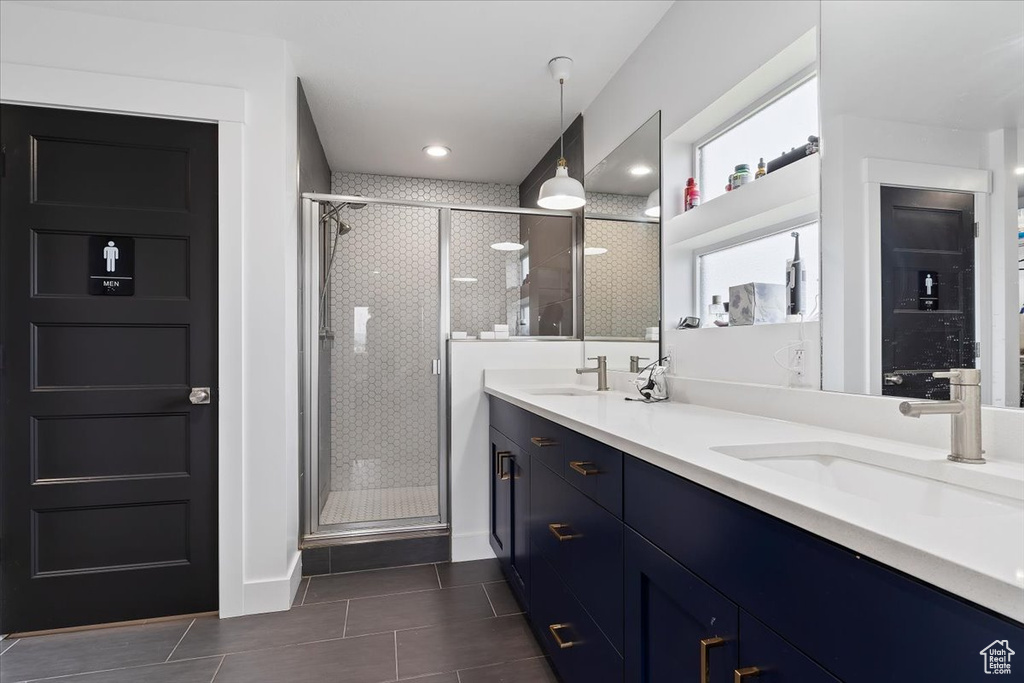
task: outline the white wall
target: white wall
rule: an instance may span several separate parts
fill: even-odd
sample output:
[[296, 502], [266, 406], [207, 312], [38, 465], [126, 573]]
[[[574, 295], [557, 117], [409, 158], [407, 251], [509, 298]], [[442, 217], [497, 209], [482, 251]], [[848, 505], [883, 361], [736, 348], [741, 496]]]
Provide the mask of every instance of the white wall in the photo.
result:
[[[719, 380], [801, 388], [818, 388], [820, 375], [820, 326], [815, 322], [793, 323], [684, 330], [668, 330], [664, 332], [664, 354], [671, 356], [670, 374], [681, 377]], [[794, 353], [798, 348], [804, 352], [802, 364], [795, 358]], [[786, 367], [802, 368], [799, 372]]]
[[[976, 258], [978, 290], [978, 338], [982, 345], [983, 399], [987, 404], [1016, 406], [1019, 401], [1016, 355], [1016, 303], [1014, 298], [1016, 191], [1012, 170], [1017, 164], [1017, 130], [1009, 129], [990, 132], [963, 130], [847, 116], [828, 116], [823, 119], [822, 194], [822, 311], [824, 365], [823, 388], [860, 393], [880, 393], [879, 267], [877, 238], [878, 208], [871, 199], [878, 186], [865, 176], [865, 159], [880, 159], [926, 165], [891, 184], [960, 189], [961, 178], [987, 174], [992, 180], [981, 183], [985, 189], [977, 194], [976, 216], [980, 229]], [[939, 181], [932, 181], [927, 171], [942, 168]]]
[[[762, 66], [818, 25], [819, 3], [812, 0], [795, 0], [772, 2], [676, 2], [585, 111], [585, 160], [589, 171], [653, 114], [662, 110], [662, 134], [666, 139]], [[663, 242], [664, 350], [675, 346], [673, 373], [703, 377], [784, 385], [808, 381], [817, 386], [818, 364], [817, 326], [807, 325], [807, 370], [801, 379], [775, 365], [770, 356], [780, 347], [797, 339], [791, 326], [759, 326], [749, 329], [677, 331], [672, 329], [679, 316], [674, 314], [692, 308], [689, 299], [680, 307], [679, 292], [693, 289], [688, 284], [693, 272], [669, 256]], [[663, 150], [662, 201], [666, 217], [678, 212], [677, 180], [690, 174], [689, 145], [685, 144], [678, 155], [668, 146]], [[786, 362], [786, 352], [779, 355]]]
[[[242, 144], [245, 166], [243, 177], [227, 179], [241, 184], [244, 198], [240, 282], [222, 267], [219, 287], [240, 290], [241, 347], [232, 350], [243, 358], [243, 390], [236, 400], [242, 405], [220, 403], [221, 413], [242, 410], [242, 428], [238, 434], [223, 435], [242, 445], [244, 466], [232, 475], [242, 482], [240, 499], [230, 503], [241, 508], [221, 515], [220, 535], [243, 539], [239, 558], [221, 557], [221, 563], [241, 561], [241, 585], [221, 589], [221, 616], [286, 609], [299, 576], [297, 478], [296, 226], [295, 73], [283, 41], [58, 11], [5, 2], [0, 7], [0, 62], [169, 81], [234, 87], [245, 91], [245, 111]], [[124, 99], [125, 93], [110, 93], [110, 100]], [[220, 311], [221, 316], [238, 316], [239, 311]], [[97, 102], [103, 101], [106, 93], [96, 93]]]
[[525, 382], [545, 382], [545, 373], [528, 373], [526, 369], [564, 369], [578, 367], [582, 360], [582, 342], [572, 341], [450, 341], [448, 345], [450, 376], [450, 462], [452, 561], [463, 561], [493, 557], [488, 540], [489, 498], [489, 415], [487, 395], [483, 391], [485, 369], [510, 369], [522, 371], [516, 376]]
[[[588, 172], [656, 111], [662, 110], [662, 133], [666, 137], [817, 24], [820, 4], [814, 0], [796, 0], [715, 2], [683, 0], [676, 2], [585, 111], [585, 161]], [[663, 204], [673, 200], [663, 196]]]

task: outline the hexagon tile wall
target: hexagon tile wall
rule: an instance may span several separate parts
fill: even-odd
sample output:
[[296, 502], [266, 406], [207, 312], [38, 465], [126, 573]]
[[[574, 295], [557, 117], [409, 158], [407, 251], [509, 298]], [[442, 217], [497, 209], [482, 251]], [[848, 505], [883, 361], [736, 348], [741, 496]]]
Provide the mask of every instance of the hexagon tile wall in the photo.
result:
[[[431, 370], [432, 360], [438, 357], [439, 234], [436, 210], [371, 204], [362, 209], [343, 209], [343, 219], [354, 228], [340, 239], [327, 298], [335, 340], [332, 351], [331, 404], [331, 495], [320, 520], [324, 523], [435, 515], [438, 468], [437, 381]], [[333, 193], [375, 197], [485, 205], [517, 206], [518, 186], [445, 181], [360, 174], [335, 173], [332, 179]], [[463, 257], [483, 254], [491, 258], [490, 242], [518, 236], [518, 221], [502, 215], [460, 214], [458, 249], [453, 245], [453, 268], [474, 267], [479, 282], [490, 282], [492, 269], [499, 283], [505, 278], [505, 256], [493, 263], [476, 263]], [[506, 320], [510, 309], [506, 287], [489, 286], [478, 289], [489, 294], [462, 296], [452, 309], [469, 326]]]

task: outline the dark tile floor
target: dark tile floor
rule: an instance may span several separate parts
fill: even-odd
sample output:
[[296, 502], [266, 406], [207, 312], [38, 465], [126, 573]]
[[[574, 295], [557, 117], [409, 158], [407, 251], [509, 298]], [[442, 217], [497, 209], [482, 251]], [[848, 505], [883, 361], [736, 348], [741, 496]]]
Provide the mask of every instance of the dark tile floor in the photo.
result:
[[207, 617], [0, 641], [0, 683], [43, 681], [71, 683], [370, 683], [409, 680], [419, 683], [553, 683], [557, 682], [493, 559], [475, 562], [434, 564], [312, 577], [302, 582], [292, 611], [221, 620]]

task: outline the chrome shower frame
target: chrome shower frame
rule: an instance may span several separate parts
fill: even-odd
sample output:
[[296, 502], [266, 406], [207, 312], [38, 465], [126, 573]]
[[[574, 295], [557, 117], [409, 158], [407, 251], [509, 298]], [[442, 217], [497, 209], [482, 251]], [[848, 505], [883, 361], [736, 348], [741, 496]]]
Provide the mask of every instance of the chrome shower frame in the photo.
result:
[[[377, 199], [358, 196], [314, 193], [303, 193], [302, 198], [302, 224], [300, 228], [299, 262], [300, 318], [300, 373], [299, 384], [300, 456], [305, 464], [306, 478], [303, 487], [301, 518], [303, 542], [356, 538], [386, 534], [434, 534], [449, 529], [450, 496], [449, 485], [450, 437], [449, 353], [451, 297], [450, 249], [452, 211], [561, 217], [572, 218], [574, 235], [581, 224], [579, 212], [385, 199]], [[324, 262], [320, 241], [322, 206], [339, 204], [374, 204], [431, 209], [437, 212], [438, 238], [439, 296], [437, 352], [438, 402], [438, 513], [436, 517], [327, 525], [320, 525], [319, 492], [319, 408], [320, 292]], [[577, 258], [573, 253], [573, 319], [577, 321], [578, 283]], [[520, 339], [579, 339], [579, 328], [572, 337], [520, 337]], [[579, 247], [574, 240], [573, 251]]]

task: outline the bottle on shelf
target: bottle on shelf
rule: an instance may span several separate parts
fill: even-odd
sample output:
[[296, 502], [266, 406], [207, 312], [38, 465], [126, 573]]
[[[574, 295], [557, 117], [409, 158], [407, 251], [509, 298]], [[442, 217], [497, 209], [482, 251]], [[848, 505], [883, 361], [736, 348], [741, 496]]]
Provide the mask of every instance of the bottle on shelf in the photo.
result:
[[697, 185], [695, 179], [691, 177], [687, 181], [684, 193], [684, 211], [688, 211], [700, 205], [700, 193]]
[[758, 179], [762, 177], [767, 173], [765, 161], [761, 157], [757, 166], [757, 170], [755, 175], [755, 179]]

